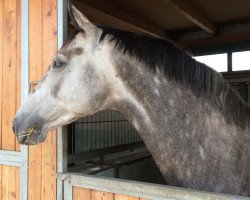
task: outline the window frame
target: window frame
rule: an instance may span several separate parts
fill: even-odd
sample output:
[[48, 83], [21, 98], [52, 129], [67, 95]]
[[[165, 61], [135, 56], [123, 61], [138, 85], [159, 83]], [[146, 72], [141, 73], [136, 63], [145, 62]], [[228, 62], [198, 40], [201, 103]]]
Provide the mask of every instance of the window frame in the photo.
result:
[[[194, 57], [203, 56], [207, 56], [219, 54], [226, 54], [227, 56], [227, 71], [219, 72], [221, 73], [225, 73], [229, 72], [231, 73], [244, 72], [248, 73], [250, 72], [250, 68], [249, 70], [233, 70], [233, 65], [232, 67], [233, 61], [233, 53], [236, 53], [248, 51], [250, 50], [247, 50], [243, 49], [245, 50], [231, 51], [231, 50], [224, 52], [217, 53], [201, 54], [196, 54], [192, 56]], [[250, 58], [249, 61], [250, 63]]]

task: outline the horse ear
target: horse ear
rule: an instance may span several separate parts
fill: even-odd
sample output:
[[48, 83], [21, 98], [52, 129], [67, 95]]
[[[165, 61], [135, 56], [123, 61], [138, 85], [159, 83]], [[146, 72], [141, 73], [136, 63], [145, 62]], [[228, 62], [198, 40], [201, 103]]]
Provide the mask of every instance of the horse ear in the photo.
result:
[[68, 2], [68, 11], [71, 21], [72, 25], [73, 24], [76, 29], [82, 30], [86, 32], [88, 32], [88, 29], [94, 26], [95, 26], [95, 25], [91, 23], [87, 17], [82, 13], [73, 5], [71, 4], [70, 0]]

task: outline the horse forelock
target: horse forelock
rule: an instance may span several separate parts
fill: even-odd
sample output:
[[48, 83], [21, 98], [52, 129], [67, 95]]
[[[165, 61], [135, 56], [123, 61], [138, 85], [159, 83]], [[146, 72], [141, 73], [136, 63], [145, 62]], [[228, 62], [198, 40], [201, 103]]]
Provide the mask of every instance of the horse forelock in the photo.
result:
[[103, 31], [99, 41], [107, 40], [115, 43], [115, 49], [119, 51], [123, 54], [127, 54], [132, 57], [135, 57], [139, 62], [143, 62], [154, 74], [159, 68], [169, 80], [173, 80], [182, 83], [191, 89], [196, 96], [205, 98], [211, 102], [220, 110], [222, 111], [228, 121], [236, 123], [239, 126], [243, 128], [250, 125], [250, 108], [234, 90], [229, 85], [222, 77], [219, 73], [204, 64], [197, 61], [180, 48], [176, 46], [173, 42], [163, 39], [150, 37], [106, 27], [102, 27]]
[[72, 41], [73, 41], [77, 34], [81, 32], [84, 33], [82, 30], [74, 30], [67, 38], [63, 44], [62, 49], [65, 48], [67, 48]]

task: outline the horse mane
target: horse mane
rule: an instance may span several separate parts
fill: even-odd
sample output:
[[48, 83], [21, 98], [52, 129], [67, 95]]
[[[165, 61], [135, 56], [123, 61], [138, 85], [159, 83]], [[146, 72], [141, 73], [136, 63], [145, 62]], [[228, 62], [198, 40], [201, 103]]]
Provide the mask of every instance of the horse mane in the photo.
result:
[[242, 128], [250, 125], [250, 108], [234, 90], [228, 84], [219, 73], [204, 64], [199, 62], [194, 59], [183, 50], [175, 45], [173, 42], [163, 39], [150, 37], [107, 27], [102, 27], [103, 32], [100, 38], [100, 42], [106, 38], [111, 42], [115, 42], [115, 48], [123, 53], [127, 53], [139, 60], [140, 62], [144, 62], [149, 68], [155, 72], [157, 67], [161, 68], [170, 80], [174, 80], [183, 84], [190, 88], [196, 96], [203, 97], [209, 100], [221, 110], [229, 122], [233, 122]]

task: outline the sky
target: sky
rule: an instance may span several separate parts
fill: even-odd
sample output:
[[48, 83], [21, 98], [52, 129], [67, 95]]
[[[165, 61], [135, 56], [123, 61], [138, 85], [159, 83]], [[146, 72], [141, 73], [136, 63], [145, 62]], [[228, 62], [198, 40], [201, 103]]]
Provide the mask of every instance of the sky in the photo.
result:
[[[227, 71], [227, 54], [225, 53], [223, 54], [218, 54], [205, 56], [201, 56], [193, 57], [200, 62], [204, 63], [210, 67], [213, 68], [219, 72], [223, 72]], [[234, 52], [232, 55], [232, 69], [233, 71], [246, 70], [250, 70], [250, 51], [245, 51], [241, 52]]]

